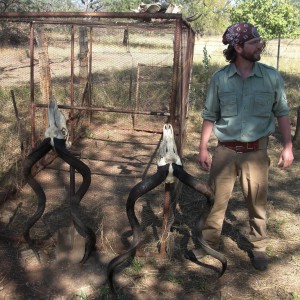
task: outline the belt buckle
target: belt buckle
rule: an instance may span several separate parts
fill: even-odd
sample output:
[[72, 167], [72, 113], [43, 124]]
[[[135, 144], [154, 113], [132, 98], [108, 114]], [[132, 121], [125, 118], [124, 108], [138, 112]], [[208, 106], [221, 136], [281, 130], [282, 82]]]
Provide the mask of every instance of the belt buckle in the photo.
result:
[[255, 150], [255, 147], [251, 146], [253, 147], [249, 147], [249, 143], [247, 141], [247, 150]]
[[236, 145], [235, 148], [236, 153], [245, 153], [241, 150], [244, 149], [244, 146], [240, 145]]

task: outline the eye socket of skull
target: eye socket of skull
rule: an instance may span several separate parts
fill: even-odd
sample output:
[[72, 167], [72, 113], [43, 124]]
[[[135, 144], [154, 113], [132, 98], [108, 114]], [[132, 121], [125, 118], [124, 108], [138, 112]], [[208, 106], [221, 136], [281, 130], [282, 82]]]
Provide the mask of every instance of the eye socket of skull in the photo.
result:
[[64, 137], [65, 136], [69, 133], [68, 132], [66, 128], [62, 128], [61, 131]]

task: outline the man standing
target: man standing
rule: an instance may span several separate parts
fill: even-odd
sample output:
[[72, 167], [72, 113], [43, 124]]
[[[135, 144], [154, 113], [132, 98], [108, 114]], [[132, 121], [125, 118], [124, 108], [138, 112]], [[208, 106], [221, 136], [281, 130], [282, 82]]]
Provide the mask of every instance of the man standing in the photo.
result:
[[[202, 230], [203, 238], [214, 248], [218, 248], [220, 236], [227, 207], [236, 179], [238, 176], [249, 214], [249, 223], [250, 227], [249, 240], [252, 246], [251, 253], [252, 264], [257, 269], [262, 271], [267, 269], [268, 263], [265, 251], [267, 246], [266, 219], [266, 209], [268, 185], [269, 158], [267, 152], [268, 136], [275, 131], [275, 117], [277, 121], [282, 138], [282, 151], [279, 158], [278, 166], [284, 169], [291, 165], [294, 158], [292, 148], [289, 114], [289, 110], [281, 76], [275, 69], [259, 62], [264, 45], [255, 27], [248, 23], [237, 23], [227, 28], [223, 36], [223, 43], [229, 47], [222, 52], [229, 64], [214, 74], [210, 83], [207, 95], [205, 107], [202, 114], [203, 121], [198, 159], [202, 169], [210, 172], [209, 182], [214, 192], [214, 203]], [[218, 145], [211, 160], [206, 146], [213, 131], [218, 140]], [[191, 252], [198, 259], [204, 255], [202, 249], [195, 249]]]

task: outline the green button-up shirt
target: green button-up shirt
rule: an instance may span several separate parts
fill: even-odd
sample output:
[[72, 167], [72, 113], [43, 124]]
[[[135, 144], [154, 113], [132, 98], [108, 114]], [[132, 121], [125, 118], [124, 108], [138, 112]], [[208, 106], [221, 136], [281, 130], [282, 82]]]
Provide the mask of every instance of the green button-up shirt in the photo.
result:
[[248, 142], [257, 140], [274, 132], [275, 128], [275, 118], [290, 114], [284, 89], [283, 79], [280, 74], [272, 67], [256, 62], [253, 68], [252, 73], [245, 81], [238, 73], [235, 64], [230, 64], [215, 73], [213, 76], [209, 86], [205, 106], [202, 115], [203, 119], [215, 122], [214, 127], [214, 132], [217, 138], [221, 141], [237, 141]]

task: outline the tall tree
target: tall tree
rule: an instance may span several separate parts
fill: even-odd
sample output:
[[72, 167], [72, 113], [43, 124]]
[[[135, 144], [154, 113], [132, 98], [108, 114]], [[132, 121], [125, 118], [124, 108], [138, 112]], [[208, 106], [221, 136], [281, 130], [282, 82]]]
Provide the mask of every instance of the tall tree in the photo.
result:
[[46, 10], [47, 11], [76, 11], [77, 5], [77, 3], [71, 0], [62, 0], [64, 1], [58, 0], [1, 0], [0, 3], [0, 12], [42, 12]]
[[262, 36], [266, 38], [275, 38], [279, 36], [288, 37], [296, 37], [298, 28], [300, 24], [299, 19], [299, 9], [295, 3], [295, 1], [281, 0], [248, 0], [244, 1], [239, 1], [236, 6], [230, 11], [230, 18], [233, 23], [243, 21], [252, 23], [257, 27]]
[[21, 0], [3, 0], [1, 1], [0, 2], [0, 12], [4, 12], [15, 11], [17, 10], [19, 5], [20, 5]]
[[143, 2], [147, 4], [155, 2], [159, 2], [165, 6], [172, 3], [172, 4], [181, 5], [182, 9], [182, 13], [184, 17], [193, 16], [199, 16], [199, 18], [191, 23], [195, 30], [199, 32], [212, 33], [220, 32], [224, 30], [224, 22], [226, 27], [229, 23], [229, 12], [232, 6], [233, 0], [176, 0], [172, 1], [158, 0], [146, 0], [142, 1], [138, 0], [103, 0], [99, 2], [101, 2], [102, 6], [102, 10], [108, 11], [121, 12], [132, 11], [133, 9], [137, 9], [140, 3]]
[[214, 34], [222, 32], [227, 25], [229, 25], [229, 13], [232, 7], [233, 0], [200, 0], [202, 1], [194, 0], [177, 0], [176, 3], [182, 5], [183, 10], [183, 14], [185, 17], [193, 15], [199, 15], [200, 17], [196, 20], [192, 22], [192, 25], [195, 30], [202, 33], [210, 34]]

